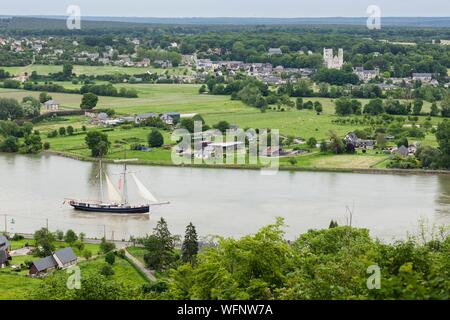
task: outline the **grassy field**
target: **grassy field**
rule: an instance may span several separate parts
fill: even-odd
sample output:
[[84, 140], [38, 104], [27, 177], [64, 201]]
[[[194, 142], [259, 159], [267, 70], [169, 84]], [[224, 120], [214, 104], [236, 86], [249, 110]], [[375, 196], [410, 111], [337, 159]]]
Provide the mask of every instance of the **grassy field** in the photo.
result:
[[128, 250], [127, 251], [141, 262], [144, 263], [144, 256], [147, 250], [145, 248], [139, 247], [130, 247], [126, 249]]
[[[109, 66], [93, 66], [75, 65], [73, 71], [76, 75], [96, 75], [125, 74], [132, 75], [145, 73], [149, 71], [153, 73], [164, 74], [167, 70], [170, 74], [181, 75], [186, 71], [190, 73], [190, 68], [182, 67], [170, 68], [166, 69], [150, 67], [145, 68], [141, 67], [131, 67]], [[64, 66], [56, 65], [27, 65], [29, 66], [17, 67], [0, 67], [11, 74], [17, 75], [21, 75], [26, 73], [30, 74], [34, 71], [42, 75], [46, 75], [53, 73], [61, 72]]]
[[[198, 113], [202, 115], [207, 124], [211, 126], [223, 120], [236, 125], [244, 129], [253, 128], [279, 129], [282, 135], [289, 135], [299, 138], [308, 139], [314, 136], [318, 141], [328, 138], [329, 130], [334, 130], [341, 136], [357, 129], [364, 129], [367, 125], [357, 125], [347, 124], [341, 125], [331, 123], [338, 118], [335, 114], [334, 99], [322, 98], [305, 98], [304, 100], [320, 101], [323, 106], [323, 114], [317, 115], [314, 111], [290, 109], [282, 112], [269, 109], [264, 114], [255, 108], [244, 105], [241, 101], [231, 100], [229, 96], [202, 95], [198, 94], [199, 85], [149, 84], [118, 84], [117, 87], [132, 87], [138, 91], [139, 97], [134, 99], [111, 97], [100, 97], [97, 108], [113, 108], [118, 115], [133, 115], [150, 112], [159, 113], [165, 112]], [[47, 138], [46, 133], [51, 130], [56, 130], [62, 126], [66, 127], [70, 125], [79, 131], [82, 126], [87, 126], [88, 130], [97, 128], [90, 125], [87, 118], [80, 116], [75, 116], [39, 123], [36, 127], [43, 135], [43, 140], [50, 143], [51, 151], [60, 152], [78, 157], [89, 157], [89, 152], [84, 142], [85, 134], [52, 138]], [[368, 168], [379, 161], [380, 155], [366, 155], [343, 157], [337, 156], [333, 157], [322, 155], [315, 155], [300, 156], [295, 166], [302, 167], [331, 168]], [[113, 146], [107, 158], [112, 159], [122, 158], [124, 149], [135, 143], [146, 144], [149, 128], [138, 128], [126, 129], [119, 127], [107, 133]], [[170, 149], [155, 149], [150, 152], [132, 151], [127, 155], [149, 164], [171, 164], [171, 153]], [[82, 96], [75, 94], [67, 94], [51, 93], [54, 99], [61, 103], [62, 109], [78, 109]], [[6, 97], [20, 99], [27, 95], [38, 96], [39, 92], [30, 92], [22, 90], [0, 89], [0, 97]], [[436, 140], [433, 134], [428, 134], [422, 143], [436, 146]], [[164, 132], [165, 144], [172, 144], [169, 132]], [[431, 122], [436, 125], [442, 118], [433, 118]], [[423, 123], [426, 117], [419, 117], [419, 123]], [[427, 102], [424, 107], [424, 111], [428, 110], [430, 106]], [[361, 99], [362, 105], [366, 104], [368, 100]], [[282, 158], [281, 163], [286, 165], [286, 160]]]

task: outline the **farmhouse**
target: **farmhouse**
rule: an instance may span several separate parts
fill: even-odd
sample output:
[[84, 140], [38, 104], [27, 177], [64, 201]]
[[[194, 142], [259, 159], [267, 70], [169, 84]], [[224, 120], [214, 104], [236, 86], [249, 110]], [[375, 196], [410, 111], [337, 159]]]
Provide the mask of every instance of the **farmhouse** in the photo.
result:
[[144, 114], [140, 114], [135, 117], [135, 123], [138, 124], [150, 118], [154, 118], [157, 117], [157, 114], [153, 113], [146, 113]]
[[9, 242], [8, 240], [4, 235], [0, 234], [0, 250], [8, 250], [9, 248]]
[[173, 125], [179, 122], [180, 118], [180, 114], [175, 112], [171, 112], [169, 113], [165, 113], [160, 116], [161, 120], [165, 122], [165, 123], [169, 125]]
[[29, 273], [31, 275], [41, 275], [47, 273], [52, 270], [57, 269], [65, 269], [76, 264], [77, 262], [77, 257], [73, 251], [71, 247], [68, 247], [55, 252], [52, 256], [49, 256], [33, 262], [30, 268]]
[[269, 48], [268, 53], [270, 55], [282, 55], [283, 53], [281, 49], [279, 48]]
[[373, 149], [375, 144], [375, 141], [373, 140], [362, 139], [358, 138], [356, 134], [352, 132], [350, 133], [348, 133], [344, 139], [346, 143], [351, 144], [356, 148], [369, 149]]
[[6, 267], [11, 259], [11, 258], [8, 252], [10, 246], [8, 241], [6, 237], [1, 234], [0, 235], [0, 268]]
[[401, 146], [397, 149], [393, 151], [393, 153], [399, 155], [403, 157], [407, 157], [409, 155], [409, 151], [408, 148], [403, 145]]
[[353, 70], [360, 80], [365, 82], [374, 79], [379, 76], [379, 69], [371, 70], [365, 70], [364, 67], [357, 67]]
[[434, 76], [430, 73], [413, 73], [412, 79], [415, 81], [427, 82], [431, 82], [432, 80], [432, 76]]
[[57, 101], [53, 100], [49, 100], [44, 103], [44, 107], [45, 111], [58, 111], [59, 109], [59, 103]]

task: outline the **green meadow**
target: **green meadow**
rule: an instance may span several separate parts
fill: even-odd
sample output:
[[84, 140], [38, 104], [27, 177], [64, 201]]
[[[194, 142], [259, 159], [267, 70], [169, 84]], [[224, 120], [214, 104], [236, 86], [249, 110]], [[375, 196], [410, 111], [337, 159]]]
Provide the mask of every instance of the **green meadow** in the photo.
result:
[[[110, 66], [96, 66], [74, 65], [73, 72], [78, 75], [84, 74], [87, 75], [99, 75], [124, 74], [132, 75], [145, 73], [149, 71], [153, 73], [164, 74], [167, 70], [168, 74], [181, 75], [186, 72], [190, 75], [191, 69], [184, 67], [177, 67], [164, 69], [151, 67], [132, 67]], [[51, 73], [56, 73], [62, 71], [63, 66], [59, 65], [29, 65], [27, 66], [1, 67], [1, 68], [13, 75], [21, 75], [26, 73], [30, 74], [34, 71], [42, 75], [47, 75]]]
[[[133, 115], [150, 112], [159, 113], [167, 112], [192, 113], [198, 113], [202, 115], [208, 125], [212, 126], [220, 121], [225, 121], [243, 128], [278, 129], [282, 135], [306, 139], [314, 137], [318, 140], [327, 139], [330, 130], [336, 131], [341, 136], [356, 129], [362, 129], [367, 126], [350, 124], [340, 125], [331, 122], [339, 118], [335, 113], [335, 107], [333, 99], [325, 98], [304, 98], [304, 101], [320, 101], [323, 106], [323, 112], [319, 115], [310, 110], [298, 110], [294, 108], [281, 111], [270, 109], [263, 113], [258, 109], [244, 105], [241, 101], [231, 100], [229, 96], [217, 96], [197, 93], [200, 85], [160, 84], [117, 84], [116, 87], [132, 87], [138, 91], [139, 98], [99, 97], [97, 108], [110, 108], [115, 110], [118, 115]], [[90, 153], [84, 142], [85, 135], [80, 132], [83, 125], [90, 130], [100, 129], [90, 124], [87, 118], [82, 116], [59, 118], [52, 121], [41, 122], [35, 126], [42, 133], [43, 141], [50, 143], [50, 151], [62, 153], [80, 158], [88, 158]], [[306, 168], [369, 168], [375, 165], [379, 166], [380, 159], [387, 159], [386, 155], [369, 154], [346, 156], [319, 155], [310, 154], [296, 157], [298, 163], [291, 165], [286, 158], [281, 159], [282, 165]], [[131, 144], [146, 144], [150, 128], [131, 128], [117, 127], [107, 133], [113, 146], [107, 158], [114, 159], [123, 157], [124, 149], [128, 149]], [[148, 152], [136, 151], [130, 151], [127, 155], [149, 164], [171, 164], [171, 151], [169, 146]], [[61, 109], [78, 109], [81, 101], [81, 95], [75, 94], [50, 93], [53, 98], [61, 104]], [[38, 97], [39, 93], [21, 90], [0, 89], [0, 97], [4, 97], [20, 99], [28, 95]], [[47, 138], [47, 132], [72, 125], [76, 130], [77, 135], [52, 138]], [[436, 140], [433, 134], [428, 134], [422, 143], [436, 145]], [[174, 143], [170, 138], [170, 132], [164, 132], [165, 144], [170, 145]], [[441, 118], [433, 118], [431, 122], [435, 125], [439, 122]], [[419, 118], [418, 124], [425, 122], [425, 116]], [[430, 108], [429, 103], [425, 103], [424, 112]], [[366, 104], [368, 100], [361, 99], [362, 105]], [[69, 82], [63, 84], [69, 86]]]

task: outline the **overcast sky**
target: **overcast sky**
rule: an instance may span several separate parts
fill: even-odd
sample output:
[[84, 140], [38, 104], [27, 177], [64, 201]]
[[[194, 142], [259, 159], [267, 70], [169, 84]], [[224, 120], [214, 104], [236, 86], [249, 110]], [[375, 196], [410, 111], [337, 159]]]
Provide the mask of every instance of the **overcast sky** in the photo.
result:
[[10, 1], [1, 0], [0, 9], [0, 15], [66, 15], [66, 8], [70, 5], [80, 5], [83, 15], [92, 16], [167, 17], [334, 17], [341, 16], [345, 17], [366, 16], [366, 10], [369, 5], [378, 5], [382, 10], [382, 16], [450, 16], [450, 0], [14, 0]]

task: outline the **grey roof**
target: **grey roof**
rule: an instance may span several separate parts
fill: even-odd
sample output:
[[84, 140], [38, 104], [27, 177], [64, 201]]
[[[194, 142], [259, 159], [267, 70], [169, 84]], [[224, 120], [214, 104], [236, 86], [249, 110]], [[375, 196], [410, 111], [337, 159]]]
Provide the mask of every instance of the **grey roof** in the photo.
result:
[[54, 100], [49, 100], [47, 101], [43, 104], [48, 105], [56, 105], [59, 103]]
[[48, 256], [39, 260], [33, 262], [33, 263], [36, 268], [38, 272], [44, 271], [48, 269], [54, 268], [58, 265], [57, 264], [55, 260], [52, 256]]
[[157, 117], [157, 114], [153, 113], [146, 113], [144, 114], [140, 114], [136, 116], [136, 117], [140, 119], [144, 119], [153, 117]]
[[405, 157], [408, 156], [409, 152], [408, 148], [403, 145], [399, 147], [395, 152], [397, 154], [401, 155]]
[[7, 239], [4, 235], [0, 234], [0, 250], [4, 250], [8, 249], [9, 245], [9, 243]]
[[66, 247], [68, 248], [65, 248], [55, 252], [54, 255], [64, 264], [77, 260], [77, 257], [73, 251], [74, 250], [70, 247]]

